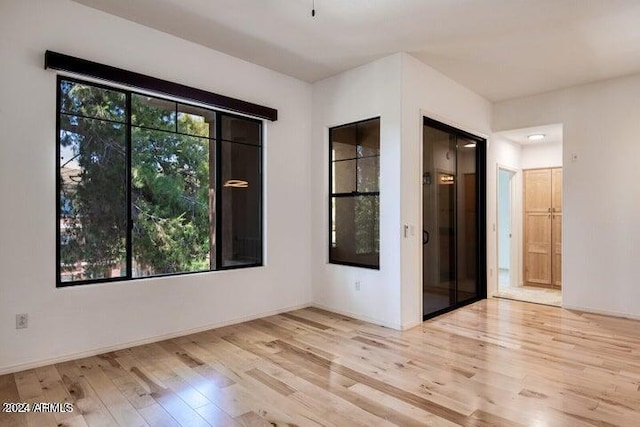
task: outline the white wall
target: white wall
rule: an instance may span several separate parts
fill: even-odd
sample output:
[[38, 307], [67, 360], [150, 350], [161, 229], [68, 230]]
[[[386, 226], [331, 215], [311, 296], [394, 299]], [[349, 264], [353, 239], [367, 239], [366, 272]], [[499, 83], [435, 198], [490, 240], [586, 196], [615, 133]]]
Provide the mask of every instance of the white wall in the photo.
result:
[[[494, 131], [514, 129], [552, 123], [563, 123], [563, 303], [565, 307], [584, 309], [640, 318], [640, 287], [636, 284], [640, 273], [640, 265], [637, 261], [640, 246], [640, 199], [639, 195], [640, 169], [638, 165], [640, 153], [640, 75], [626, 77], [499, 103], [494, 106]], [[572, 152], [579, 156], [575, 162], [571, 160]]]
[[[395, 234], [401, 235], [403, 223], [415, 229], [414, 235], [401, 239], [402, 245], [401, 267], [402, 275], [402, 324], [405, 328], [419, 324], [422, 320], [422, 175], [422, 141], [423, 115], [466, 131], [489, 139], [491, 128], [491, 106], [488, 101], [409, 55], [402, 53], [402, 134], [401, 193], [402, 221], [395, 225]], [[495, 218], [495, 202], [493, 209]]]
[[[481, 136], [490, 136], [490, 106], [489, 102], [407, 54], [401, 52], [313, 84], [313, 103], [312, 192], [316, 195], [312, 203], [313, 218], [312, 222], [313, 260], [312, 267], [314, 303], [324, 307], [395, 328], [408, 328], [422, 322], [422, 233], [422, 117], [427, 116]], [[381, 116], [381, 238], [380, 271], [328, 264], [327, 202], [328, 198], [328, 127], [376, 116]], [[403, 228], [405, 224], [413, 228], [413, 234], [403, 239]], [[361, 281], [361, 291], [355, 291], [354, 281]]]
[[[311, 85], [168, 35], [65, 0], [3, 2], [0, 6], [0, 62], [3, 68], [0, 83], [0, 232], [2, 237], [0, 260], [0, 372], [48, 360], [172, 334], [310, 303], [310, 199], [309, 144], [311, 108]], [[55, 288], [55, 163], [56, 77], [53, 71], [43, 69], [43, 54], [48, 49], [143, 73], [279, 109], [279, 121], [266, 124], [266, 237], [267, 267], [60, 289]], [[29, 313], [29, 328], [15, 330], [15, 313]]]
[[511, 268], [511, 256], [510, 233], [511, 223], [510, 219], [512, 210], [511, 191], [511, 173], [505, 170], [500, 170], [498, 176], [498, 192], [497, 197], [498, 201], [497, 216], [498, 262], [498, 268], [508, 270]]
[[[401, 67], [402, 55], [396, 54], [373, 62], [316, 83], [313, 87], [313, 105], [311, 167], [313, 197], [311, 203], [312, 260], [313, 300], [318, 305], [345, 314], [395, 328], [401, 328], [400, 311], [400, 210], [401, 94]], [[329, 195], [328, 176], [328, 128], [378, 116], [380, 120], [380, 270], [376, 270], [332, 264], [328, 264], [328, 199]], [[359, 292], [355, 288], [355, 281], [360, 281], [361, 285]]]
[[562, 160], [563, 150], [561, 141], [556, 142], [548, 143], [540, 143], [525, 145], [522, 146], [522, 169], [528, 169], [552, 167], [562, 167]]

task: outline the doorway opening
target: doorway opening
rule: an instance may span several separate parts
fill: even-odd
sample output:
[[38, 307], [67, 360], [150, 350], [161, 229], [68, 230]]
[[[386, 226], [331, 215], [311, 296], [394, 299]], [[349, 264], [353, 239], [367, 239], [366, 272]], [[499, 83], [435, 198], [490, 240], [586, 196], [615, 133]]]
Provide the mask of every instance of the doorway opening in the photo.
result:
[[563, 218], [562, 201], [563, 197], [562, 184], [563, 134], [562, 123], [500, 132], [495, 140], [497, 157], [496, 194], [496, 223], [494, 228], [497, 245], [496, 271], [497, 297], [556, 306], [562, 306], [562, 222]]
[[486, 175], [485, 162], [487, 140], [425, 117], [423, 125], [423, 262], [423, 318], [427, 319], [486, 297], [486, 217], [485, 213]]
[[498, 291], [516, 287], [519, 282], [518, 255], [515, 236], [516, 212], [516, 171], [509, 168], [498, 166], [497, 187], [497, 233], [498, 255]]

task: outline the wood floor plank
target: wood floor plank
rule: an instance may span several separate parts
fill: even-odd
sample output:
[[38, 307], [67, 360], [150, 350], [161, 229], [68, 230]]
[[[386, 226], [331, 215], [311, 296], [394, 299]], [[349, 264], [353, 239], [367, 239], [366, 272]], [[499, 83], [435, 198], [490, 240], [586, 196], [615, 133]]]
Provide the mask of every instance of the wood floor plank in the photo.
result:
[[74, 361], [57, 364], [56, 368], [62, 378], [66, 388], [70, 395], [74, 406], [74, 411], [82, 414], [88, 425], [100, 427], [105, 427], [117, 425], [117, 421], [113, 417], [109, 411], [85, 377], [84, 374]]
[[[349, 392], [346, 387], [353, 385], [353, 380], [347, 385], [339, 381], [336, 385], [326, 381], [335, 379], [330, 377], [336, 372], [327, 371], [320, 367], [320, 371], [307, 368], [313, 367], [299, 353], [289, 352], [275, 354], [263, 352], [261, 348], [249, 342], [243, 341], [235, 337], [226, 337], [231, 341], [238, 346], [242, 346], [249, 351], [253, 351], [265, 358], [270, 360], [286, 369], [290, 369], [294, 366], [293, 372], [322, 389], [328, 389], [334, 394], [364, 411], [358, 416], [363, 418], [366, 412], [367, 417], [371, 417], [371, 421], [364, 425], [381, 425], [386, 422], [398, 425], [403, 425], [412, 426], [416, 423], [404, 416], [393, 409], [380, 404], [368, 398], [364, 398]], [[348, 425], [354, 425], [354, 420], [349, 420]], [[283, 362], [283, 359], [288, 359], [291, 363]]]
[[[195, 409], [211, 403], [204, 396], [180, 378], [170, 367], [174, 364], [180, 364], [184, 362], [177, 354], [175, 358], [169, 357], [154, 357], [148, 360], [146, 352], [138, 353], [137, 349], [132, 349], [133, 359], [119, 358], [122, 364], [128, 368], [130, 372], [143, 382], [147, 387], [152, 398], [181, 426], [205, 426], [209, 425]], [[148, 411], [141, 412], [146, 419], [152, 416]], [[135, 354], [140, 354], [141, 360], [136, 360]], [[163, 416], [162, 411], [159, 416]]]
[[151, 427], [180, 427], [180, 425], [159, 403], [154, 403], [153, 405], [147, 406], [137, 410], [149, 425]]
[[395, 409], [410, 418], [420, 425], [435, 425], [451, 427], [458, 425], [454, 423], [437, 416], [426, 411], [380, 391], [367, 386], [363, 384], [358, 383], [348, 388], [349, 390], [368, 398], [372, 398], [384, 405]]
[[251, 411], [240, 416], [236, 418], [237, 422], [244, 427], [272, 427], [275, 425], [270, 423], [265, 419], [260, 416], [254, 412]]
[[330, 326], [325, 325], [325, 324], [310, 320], [302, 316], [295, 315], [291, 313], [283, 313], [279, 316], [285, 317], [315, 328], [321, 330], [325, 330], [330, 329]]
[[[25, 402], [31, 404], [47, 401], [40, 381], [34, 369], [16, 373], [14, 377], [19, 396], [21, 402]], [[35, 427], [58, 424], [54, 414], [49, 412], [30, 412], [26, 414], [27, 425]]]
[[127, 425], [133, 427], [144, 426], [148, 425], [127, 399], [110, 380], [100, 367], [99, 358], [95, 357], [81, 359], [76, 362], [82, 374], [105, 406], [119, 425]]
[[[59, 427], [88, 427], [86, 420], [82, 415], [76, 415], [56, 424], [51, 424], [52, 426]], [[44, 427], [49, 424], [39, 424], [39, 427]]]
[[237, 422], [222, 410], [212, 403], [201, 407], [196, 410], [200, 416], [212, 426], [219, 427], [238, 427], [239, 425]]
[[[44, 397], [44, 402], [63, 403], [73, 403], [73, 399], [66, 388], [62, 378], [54, 365], [47, 366], [35, 369], [35, 372], [38, 378], [42, 388]], [[61, 422], [68, 418], [72, 418], [76, 415], [72, 412], [54, 412], [55, 419], [59, 422]]]
[[396, 331], [316, 308], [308, 308], [69, 362], [0, 376], [0, 402], [71, 402], [74, 406], [74, 413], [0, 413], [0, 426], [169, 426], [269, 426], [273, 425], [324, 426], [501, 426], [536, 425], [563, 426], [640, 426], [640, 322], [508, 300], [488, 299], [427, 321], [409, 331]]
[[[6, 375], [0, 375], [0, 404], [21, 402], [19, 394], [14, 377], [11, 373]], [[10, 427], [26, 427], [28, 426], [26, 414], [24, 413], [6, 411], [2, 410], [0, 413], [0, 425]]]
[[254, 368], [246, 372], [246, 374], [254, 378], [283, 396], [288, 396], [294, 393], [296, 390], [279, 380], [269, 375], [258, 368]]
[[280, 340], [276, 343], [287, 351], [302, 357], [309, 363], [315, 364], [321, 367], [340, 374], [356, 382], [361, 383], [410, 404], [418, 407], [447, 420], [461, 424], [465, 419], [465, 415], [448, 408], [412, 393], [367, 375], [341, 364], [331, 362], [306, 350], [300, 348]]
[[117, 388], [124, 395], [134, 408], [138, 410], [157, 403], [150, 394], [150, 392], [144, 385], [137, 376], [131, 374], [122, 363], [123, 357], [113, 355], [113, 358], [109, 357], [107, 364], [100, 362], [98, 365]]

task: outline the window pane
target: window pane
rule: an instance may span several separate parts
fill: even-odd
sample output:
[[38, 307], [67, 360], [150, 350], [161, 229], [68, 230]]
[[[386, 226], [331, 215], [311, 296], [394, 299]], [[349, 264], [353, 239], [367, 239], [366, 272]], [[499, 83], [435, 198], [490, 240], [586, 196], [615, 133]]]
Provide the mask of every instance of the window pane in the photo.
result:
[[261, 145], [261, 124], [259, 121], [237, 117], [222, 115], [221, 120], [221, 124], [222, 140], [230, 141], [256, 145]]
[[[101, 88], [89, 83], [78, 83], [61, 77], [58, 86], [60, 101], [57, 111], [59, 120], [58, 235], [60, 282], [89, 282], [107, 278], [125, 279], [213, 270], [224, 267], [262, 265], [262, 259], [262, 121], [239, 117], [204, 108], [122, 90]], [[215, 182], [218, 175], [223, 177], [223, 182]]]
[[214, 138], [215, 120], [215, 114], [213, 111], [201, 108], [182, 104], [178, 104], [178, 132], [192, 135], [210, 138]]
[[351, 193], [356, 191], [356, 160], [345, 160], [333, 162], [333, 174], [332, 178], [333, 182], [333, 186], [332, 193]]
[[355, 264], [374, 267], [379, 266], [379, 196], [356, 196], [352, 197], [334, 197], [332, 201], [335, 211], [332, 219], [333, 243], [330, 249], [330, 261]]
[[171, 101], [156, 98], [139, 94], [132, 94], [132, 115], [131, 119], [133, 125], [163, 130], [172, 131], [176, 131], [176, 103]]
[[72, 115], [76, 115], [120, 122], [126, 122], [126, 95], [118, 91], [105, 89], [66, 80], [60, 80], [61, 100], [60, 111]]
[[59, 179], [60, 187], [59, 219], [60, 223], [60, 280], [64, 282], [115, 277], [126, 275], [126, 245], [127, 223], [126, 188], [126, 128], [122, 124], [61, 114], [59, 139], [60, 159]]
[[356, 158], [357, 138], [357, 124], [344, 126], [330, 130], [330, 139], [332, 146], [332, 160], [352, 159]]
[[246, 145], [227, 142], [222, 142], [220, 163], [222, 170], [222, 218], [221, 243], [222, 265], [225, 267], [243, 265], [262, 264], [261, 198], [262, 187], [261, 176], [261, 148]]
[[357, 186], [358, 186], [357, 190], [360, 192], [375, 192], [379, 191], [379, 157], [369, 157], [365, 158], [357, 159], [357, 177], [358, 181]]
[[209, 214], [210, 175], [209, 150], [210, 140], [160, 131], [132, 128], [132, 204], [134, 277], [206, 270], [210, 268], [210, 250], [211, 232]]
[[379, 144], [379, 120], [378, 118], [329, 129], [331, 156], [331, 187], [330, 244], [330, 262], [375, 268], [379, 268], [379, 194], [380, 155]]
[[356, 254], [362, 255], [379, 254], [379, 196], [364, 196], [362, 197], [355, 197], [355, 227], [356, 231], [355, 240], [355, 244]]
[[375, 156], [380, 154], [379, 148], [380, 144], [380, 123], [379, 119], [375, 119], [364, 122], [358, 123], [358, 157]]

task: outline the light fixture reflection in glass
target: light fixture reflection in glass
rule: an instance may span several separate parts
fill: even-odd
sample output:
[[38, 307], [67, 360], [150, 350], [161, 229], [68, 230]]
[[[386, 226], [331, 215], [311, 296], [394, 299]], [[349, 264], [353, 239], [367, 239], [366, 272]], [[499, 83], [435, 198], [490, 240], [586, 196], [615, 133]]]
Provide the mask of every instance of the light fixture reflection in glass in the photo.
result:
[[440, 177], [440, 184], [449, 185], [453, 184], [454, 182], [454, 176], [452, 175], [441, 174]]
[[226, 181], [223, 186], [225, 187], [240, 188], [248, 188], [249, 185], [247, 181], [243, 180], [240, 180], [232, 179]]
[[532, 141], [536, 141], [544, 139], [546, 135], [544, 134], [533, 134], [528, 136], [528, 139]]
[[466, 144], [462, 147], [467, 148], [474, 148], [476, 147], [476, 143], [472, 142]]

